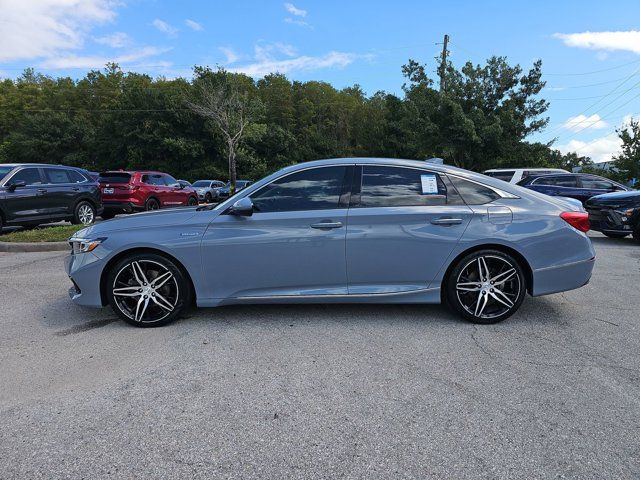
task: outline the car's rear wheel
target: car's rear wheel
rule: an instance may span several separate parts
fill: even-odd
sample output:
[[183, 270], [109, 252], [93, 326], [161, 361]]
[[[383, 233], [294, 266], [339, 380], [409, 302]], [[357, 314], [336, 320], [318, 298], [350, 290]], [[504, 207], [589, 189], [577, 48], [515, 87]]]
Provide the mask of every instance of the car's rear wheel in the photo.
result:
[[154, 198], [149, 198], [145, 204], [145, 208], [147, 211], [156, 210], [160, 208], [160, 204], [158, 200]]
[[188, 206], [194, 206], [198, 205], [198, 201], [197, 198], [193, 197], [189, 197], [188, 202]]
[[617, 239], [625, 238], [625, 237], [629, 235], [625, 233], [611, 233], [603, 232], [604, 235], [610, 238]]
[[139, 327], [152, 327], [164, 325], [178, 318], [185, 309], [190, 305], [191, 293], [190, 284], [180, 268], [171, 260], [163, 256], [151, 253], [140, 253], [127, 256], [120, 261], [108, 272], [107, 285], [108, 300], [115, 313], [129, 323]]
[[526, 292], [526, 281], [524, 273], [517, 260], [510, 255], [496, 250], [481, 250], [468, 255], [461, 259], [454, 267], [446, 280], [446, 291], [448, 303], [468, 321], [481, 324], [490, 324], [499, 322], [509, 317], [520, 307]]
[[80, 201], [76, 206], [74, 210], [74, 215], [72, 221], [73, 224], [77, 224], [88, 225], [95, 221], [96, 213], [95, 207], [91, 203], [87, 201]]

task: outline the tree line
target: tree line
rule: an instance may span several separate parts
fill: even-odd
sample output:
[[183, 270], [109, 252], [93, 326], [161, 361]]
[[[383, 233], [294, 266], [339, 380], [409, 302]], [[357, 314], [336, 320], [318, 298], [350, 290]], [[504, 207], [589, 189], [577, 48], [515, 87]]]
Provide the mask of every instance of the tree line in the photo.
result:
[[[115, 63], [100, 71], [89, 71], [82, 79], [55, 78], [27, 69], [19, 78], [0, 81], [0, 162], [40, 162], [78, 166], [97, 171], [109, 169], [158, 169], [183, 179], [229, 178], [231, 153], [237, 166], [237, 178], [256, 179], [285, 166], [314, 159], [353, 156], [393, 157], [414, 159], [441, 158], [447, 163], [478, 171], [502, 167], [570, 167], [590, 164], [589, 158], [561, 153], [550, 145], [527, 141], [528, 136], [545, 128], [549, 103], [540, 96], [544, 85], [540, 60], [526, 70], [509, 64], [504, 57], [492, 57], [482, 65], [467, 63], [459, 69], [450, 64], [445, 65], [446, 91], [437, 90], [425, 66], [411, 59], [401, 68], [405, 79], [401, 95], [380, 91], [368, 96], [359, 85], [338, 89], [323, 81], [292, 81], [277, 72], [256, 80], [243, 74], [195, 66], [193, 79], [153, 78], [146, 74], [122, 71]], [[240, 107], [242, 131], [236, 141], [221, 128], [219, 115], [237, 115], [226, 120], [235, 121]], [[236, 97], [220, 99], [220, 91]]]

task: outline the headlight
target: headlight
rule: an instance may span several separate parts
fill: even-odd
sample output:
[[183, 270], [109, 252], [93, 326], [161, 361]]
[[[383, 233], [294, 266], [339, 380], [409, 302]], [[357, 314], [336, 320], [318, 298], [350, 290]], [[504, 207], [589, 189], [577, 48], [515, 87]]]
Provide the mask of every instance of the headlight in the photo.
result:
[[72, 248], [72, 253], [75, 254], [91, 252], [101, 244], [107, 238], [89, 239], [75, 237], [71, 237], [69, 241]]

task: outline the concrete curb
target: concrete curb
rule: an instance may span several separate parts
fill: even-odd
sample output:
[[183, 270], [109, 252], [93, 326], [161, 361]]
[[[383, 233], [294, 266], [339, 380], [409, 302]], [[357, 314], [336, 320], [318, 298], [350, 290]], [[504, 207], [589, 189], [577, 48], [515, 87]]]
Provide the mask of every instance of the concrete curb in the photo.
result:
[[0, 252], [37, 252], [60, 251], [70, 251], [70, 247], [68, 242], [31, 242], [27, 243], [15, 242], [4, 242], [0, 241]]

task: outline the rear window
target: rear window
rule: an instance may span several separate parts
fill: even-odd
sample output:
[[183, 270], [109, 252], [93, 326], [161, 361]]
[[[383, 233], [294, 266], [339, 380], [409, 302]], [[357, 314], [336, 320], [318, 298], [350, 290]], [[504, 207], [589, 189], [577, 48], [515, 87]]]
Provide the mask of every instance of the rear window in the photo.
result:
[[209, 187], [209, 186], [211, 182], [207, 181], [205, 181], [199, 180], [201, 181], [197, 181], [192, 184], [193, 187]]
[[510, 182], [515, 173], [514, 169], [510, 171], [505, 171], [485, 172], [484, 174], [491, 177], [499, 179], [505, 181]]
[[99, 175], [99, 182], [104, 183], [129, 183], [131, 178], [131, 174], [124, 172], [104, 172]]

